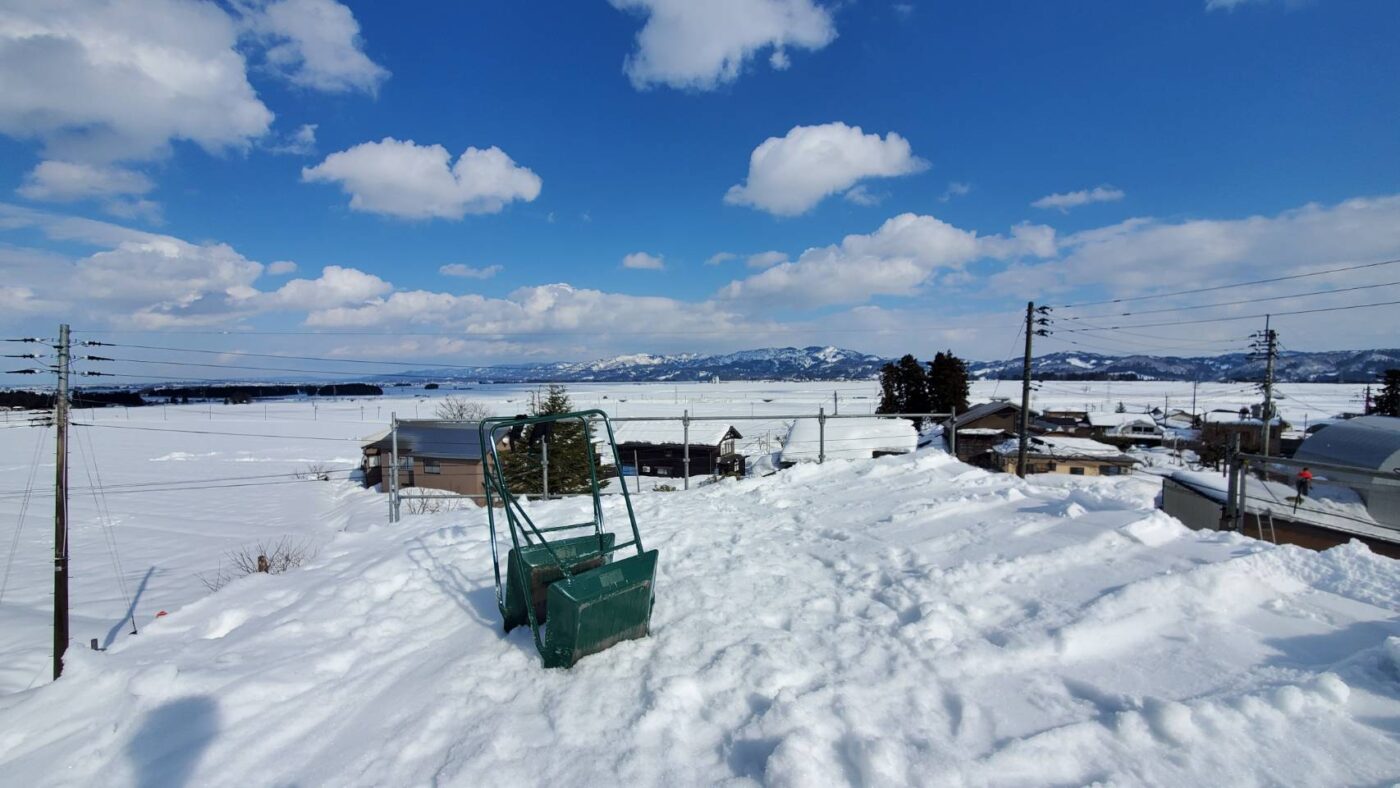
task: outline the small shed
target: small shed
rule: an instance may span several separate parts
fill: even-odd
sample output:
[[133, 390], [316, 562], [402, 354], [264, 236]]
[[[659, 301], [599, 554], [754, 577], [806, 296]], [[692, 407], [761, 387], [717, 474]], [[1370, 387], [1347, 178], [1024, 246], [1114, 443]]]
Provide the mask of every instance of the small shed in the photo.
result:
[[1119, 447], [1141, 444], [1161, 443], [1165, 432], [1150, 413], [1124, 413], [1096, 411], [1088, 414], [1088, 437]]
[[1002, 400], [977, 404], [943, 423], [945, 448], [956, 440], [955, 454], [960, 461], [971, 462], [984, 455], [1009, 436], [1017, 434], [1019, 429], [1020, 406]]
[[[737, 452], [737, 441], [743, 437], [732, 424], [714, 421], [691, 421], [688, 431], [682, 422], [674, 420], [625, 422], [619, 423], [614, 427], [614, 437], [624, 466], [636, 466], [641, 475], [683, 478], [686, 474], [685, 460], [688, 454], [690, 475], [742, 475], [745, 469], [743, 456]], [[602, 451], [605, 461], [612, 461], [611, 452]]]
[[[465, 495], [484, 495], [483, 468], [477, 422], [406, 421], [398, 423], [399, 488], [418, 487], [447, 491]], [[386, 468], [392, 467], [393, 437], [390, 430], [386, 429], [365, 439], [362, 445], [362, 466], [365, 487], [383, 484]]]
[[866, 459], [894, 454], [912, 453], [917, 448], [918, 432], [909, 419], [869, 417], [865, 418], [828, 418], [825, 423], [824, 434], [818, 419], [812, 418], [794, 420], [783, 445], [781, 465], [786, 468], [800, 462], [817, 462], [821, 459]]
[[[1136, 461], [1116, 447], [1090, 439], [1044, 435], [1030, 437], [1028, 441], [1027, 473], [1057, 473], [1080, 476], [1113, 476], [1130, 474]], [[998, 470], [1014, 474], [1018, 462], [1019, 440], [1010, 438], [994, 448]]]
[[[1247, 453], [1256, 453], [1262, 449], [1263, 421], [1259, 418], [1252, 416], [1247, 408], [1233, 410], [1218, 409], [1207, 412], [1202, 416], [1201, 440], [1205, 445], [1228, 448], [1237, 434], [1240, 439], [1240, 449]], [[1281, 444], [1282, 422], [1276, 415], [1271, 421], [1269, 426], [1270, 446], [1276, 450]]]

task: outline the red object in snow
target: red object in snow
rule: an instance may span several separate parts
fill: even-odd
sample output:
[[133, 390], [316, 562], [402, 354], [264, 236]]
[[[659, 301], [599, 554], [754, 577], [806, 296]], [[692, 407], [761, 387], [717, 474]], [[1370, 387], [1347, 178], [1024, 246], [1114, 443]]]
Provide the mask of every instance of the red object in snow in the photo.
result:
[[156, 614], [156, 618], [162, 617], [168, 615], [167, 611], [161, 610]]

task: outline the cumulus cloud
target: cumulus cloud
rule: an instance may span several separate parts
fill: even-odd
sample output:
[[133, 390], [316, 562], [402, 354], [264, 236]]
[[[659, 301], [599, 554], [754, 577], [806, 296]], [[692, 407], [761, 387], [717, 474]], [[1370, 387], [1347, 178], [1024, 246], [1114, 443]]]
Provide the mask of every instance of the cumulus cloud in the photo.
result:
[[294, 272], [299, 268], [295, 262], [282, 260], [284, 261], [276, 261], [267, 265], [266, 269], [266, 273], [270, 275], [286, 275]]
[[20, 195], [35, 201], [68, 202], [97, 198], [106, 212], [126, 218], [139, 218], [155, 222], [160, 221], [160, 210], [157, 204], [143, 196], [154, 188], [154, 184], [144, 173], [121, 166], [50, 160], [42, 162], [26, 176], [24, 184], [17, 190]]
[[738, 259], [739, 256], [730, 252], [719, 252], [709, 257], [705, 262], [706, 265], [718, 265], [730, 261]]
[[940, 202], [948, 202], [955, 197], [966, 196], [971, 190], [971, 185], [963, 182], [950, 181], [944, 192], [939, 198]]
[[752, 152], [746, 182], [729, 188], [725, 198], [726, 203], [751, 206], [781, 216], [795, 216], [806, 212], [827, 196], [850, 189], [866, 178], [901, 176], [925, 170], [929, 163], [914, 155], [908, 142], [893, 131], [884, 136], [864, 133], [861, 128], [835, 122], [817, 126], [796, 126], [783, 137], [769, 137]]
[[338, 183], [351, 198], [350, 207], [354, 210], [410, 219], [444, 218], [461, 219], [465, 214], [497, 214], [509, 201], [533, 201], [540, 193], [542, 181], [534, 172], [517, 164], [497, 146], [484, 149], [470, 147], [453, 163], [447, 149], [440, 145], [421, 145], [388, 137], [378, 142], [367, 142], [328, 156], [321, 164], [302, 169], [302, 181]]
[[662, 85], [683, 89], [711, 90], [736, 80], [749, 62], [761, 51], [771, 47], [770, 66], [781, 71], [790, 65], [788, 49], [820, 50], [836, 38], [836, 31], [830, 13], [812, 0], [622, 0], [609, 0], [615, 8], [644, 15], [646, 20], [636, 39], [636, 49], [625, 59], [624, 70], [637, 90]]
[[447, 264], [439, 267], [439, 274], [447, 276], [485, 280], [493, 277], [502, 270], [502, 265], [492, 265], [484, 267], [474, 267], [461, 264]]
[[268, 66], [296, 85], [328, 92], [362, 91], [373, 94], [389, 75], [388, 71], [371, 60], [363, 51], [359, 25], [350, 9], [335, 0], [274, 0], [270, 2], [247, 1], [237, 3], [247, 30], [265, 46], [264, 56]]
[[860, 304], [877, 295], [912, 295], [938, 270], [958, 270], [967, 263], [984, 258], [1004, 259], [1026, 255], [1041, 255], [1054, 252], [1053, 229], [1025, 225], [1013, 231], [1012, 235], [979, 237], [975, 232], [964, 230], [930, 216], [907, 213], [889, 219], [873, 233], [849, 235], [839, 244], [806, 250], [796, 261], [778, 263], [755, 275], [729, 283], [717, 294], [721, 299], [748, 302], [764, 307], [812, 308], [836, 304]]
[[656, 256], [643, 252], [636, 252], [626, 255], [623, 259], [622, 264], [623, 268], [650, 270], [660, 270], [664, 268], [664, 261], [660, 256]]
[[1092, 189], [1050, 194], [1040, 198], [1031, 203], [1032, 207], [1043, 209], [1057, 209], [1064, 213], [1072, 208], [1092, 203], [1120, 201], [1126, 196], [1123, 191], [1110, 186], [1099, 186]]
[[768, 251], [748, 256], [746, 263], [748, 267], [752, 268], [765, 269], [787, 261], [788, 255], [785, 253], [777, 251]]
[[295, 132], [267, 145], [266, 149], [272, 153], [298, 155], [312, 155], [316, 150], [316, 131], [319, 124], [303, 124]]
[[393, 289], [392, 285], [377, 276], [354, 269], [333, 265], [323, 268], [321, 276], [316, 279], [294, 279], [273, 292], [262, 296], [268, 306], [299, 310], [313, 310], [360, 304], [388, 293]]

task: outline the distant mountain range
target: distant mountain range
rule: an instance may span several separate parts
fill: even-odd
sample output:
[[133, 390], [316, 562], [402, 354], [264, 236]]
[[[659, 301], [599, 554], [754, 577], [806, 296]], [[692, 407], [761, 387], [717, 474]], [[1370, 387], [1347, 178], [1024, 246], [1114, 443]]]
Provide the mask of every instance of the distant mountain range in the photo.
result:
[[[694, 354], [664, 355], [634, 354], [587, 362], [558, 362], [524, 365], [415, 370], [402, 376], [387, 375], [377, 379], [385, 381], [439, 377], [444, 381], [457, 380], [508, 382], [594, 382], [746, 380], [864, 380], [878, 377], [880, 367], [890, 359], [840, 348], [815, 346], [802, 348], [768, 348], [716, 355]], [[1113, 379], [1228, 381], [1262, 380], [1265, 364], [1241, 353], [1209, 357], [1110, 356], [1091, 353], [1058, 352], [1035, 357], [1032, 371], [1038, 379]], [[1277, 361], [1276, 378], [1282, 382], [1359, 382], [1376, 380], [1386, 369], [1400, 368], [1400, 349], [1381, 350], [1306, 352], [1284, 352]], [[969, 362], [969, 373], [978, 378], [1018, 378], [1022, 372], [1019, 361]]]

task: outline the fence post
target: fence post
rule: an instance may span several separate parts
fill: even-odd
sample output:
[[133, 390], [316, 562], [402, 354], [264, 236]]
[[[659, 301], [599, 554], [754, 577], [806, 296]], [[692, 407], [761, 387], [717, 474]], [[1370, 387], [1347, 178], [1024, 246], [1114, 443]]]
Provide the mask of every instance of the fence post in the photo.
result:
[[826, 415], [824, 411], [824, 407], [819, 407], [818, 421], [819, 423], [819, 464], [824, 464], [825, 452], [825, 429]]
[[689, 490], [690, 464], [689, 441], [689, 430], [690, 420], [687, 408], [683, 413], [683, 464], [685, 480], [684, 481], [684, 489]]
[[543, 480], [542, 484], [543, 496], [545, 500], [549, 500], [549, 477], [548, 438], [547, 436], [541, 441], [542, 455], [542, 468]]
[[399, 461], [397, 431], [398, 427], [396, 412], [391, 414], [391, 479], [388, 483], [389, 488], [390, 522], [397, 522], [399, 513], [398, 497], [399, 479]]
[[957, 413], [956, 406], [952, 406], [948, 423], [949, 425], [949, 441], [948, 443], [950, 452], [956, 459], [957, 455], [956, 436], [957, 432], [956, 423], [956, 419]]
[[1236, 458], [1238, 443], [1238, 434], [1227, 450], [1226, 459], [1227, 489], [1227, 499], [1224, 509], [1224, 530], [1233, 530], [1235, 523], [1235, 508], [1237, 492], [1236, 486], [1237, 482]]
[[[634, 449], [634, 473], [636, 492], [641, 493], [640, 476], [639, 452]], [[625, 479], [622, 479], [623, 485], [625, 488]]]

